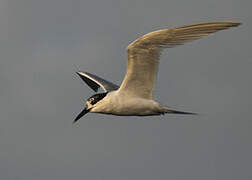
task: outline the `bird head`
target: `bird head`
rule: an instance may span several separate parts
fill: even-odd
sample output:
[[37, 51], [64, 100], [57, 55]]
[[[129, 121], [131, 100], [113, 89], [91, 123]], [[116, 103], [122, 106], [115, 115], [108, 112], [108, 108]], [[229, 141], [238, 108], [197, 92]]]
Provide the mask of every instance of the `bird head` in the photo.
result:
[[107, 94], [107, 92], [103, 93], [99, 93], [94, 95], [87, 99], [86, 104], [85, 102], [85, 107], [73, 121], [73, 123], [77, 122], [80, 118], [86, 114], [91, 111], [91, 110], [97, 103], [98, 102], [104, 98]]

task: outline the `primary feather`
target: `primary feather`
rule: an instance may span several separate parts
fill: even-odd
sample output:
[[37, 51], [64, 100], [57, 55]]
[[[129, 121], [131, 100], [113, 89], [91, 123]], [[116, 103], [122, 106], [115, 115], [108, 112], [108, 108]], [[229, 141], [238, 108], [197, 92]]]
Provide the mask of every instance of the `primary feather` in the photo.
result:
[[133, 42], [127, 47], [128, 63], [127, 71], [125, 77], [119, 90], [119, 92], [127, 92], [127, 94], [134, 96], [148, 99], [152, 99], [152, 93], [153, 89], [156, 79], [158, 69], [159, 59], [161, 52], [163, 48], [172, 47], [186, 43], [206, 36], [221, 30], [240, 25], [240, 23], [236, 22], [232, 22], [227, 21], [223, 22], [213, 22], [197, 24], [186, 26], [177, 27], [168, 29], [164, 29], [152, 32], [145, 35], [137, 39]]

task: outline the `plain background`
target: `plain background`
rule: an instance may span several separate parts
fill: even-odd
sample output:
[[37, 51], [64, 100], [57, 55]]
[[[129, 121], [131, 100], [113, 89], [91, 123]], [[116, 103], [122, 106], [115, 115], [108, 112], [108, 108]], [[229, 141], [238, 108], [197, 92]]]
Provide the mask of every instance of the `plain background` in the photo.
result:
[[[252, 180], [252, 121], [251, 114], [252, 70], [251, 39], [252, 25], [251, 0], [101, 0], [0, 0], [0, 177], [5, 180], [61, 180], [76, 179], [99, 180], [150, 180], [154, 179], [199, 180]], [[203, 22], [229, 20], [243, 22], [242, 26], [217, 33], [209, 37], [175, 48], [165, 50], [161, 58], [157, 85], [155, 91], [157, 101], [180, 110], [198, 112], [200, 116], [189, 116], [169, 115], [154, 117], [122, 117], [94, 114], [88, 114], [75, 125], [71, 123], [78, 113], [83, 109], [86, 99], [95, 93], [75, 74], [78, 69], [96, 74], [119, 85], [124, 76], [127, 63], [125, 49], [127, 45], [141, 35], [158, 29]]]

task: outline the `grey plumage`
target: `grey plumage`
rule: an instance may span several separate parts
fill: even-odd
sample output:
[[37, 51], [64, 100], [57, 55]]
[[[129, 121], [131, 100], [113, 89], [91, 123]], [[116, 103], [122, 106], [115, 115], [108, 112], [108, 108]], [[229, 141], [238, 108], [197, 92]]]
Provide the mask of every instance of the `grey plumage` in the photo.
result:
[[116, 90], [120, 87], [116, 85], [115, 84], [93, 74], [86, 72], [76, 72], [85, 83], [92, 89], [96, 92], [97, 92], [100, 87], [106, 92], [112, 91], [115, 90]]
[[79, 72], [77, 73], [95, 92], [100, 87], [102, 87], [104, 91], [108, 93], [103, 98], [97, 97], [95, 103], [92, 103], [89, 99], [87, 102], [85, 108], [80, 115], [76, 118], [77, 120], [82, 116], [88, 112], [89, 112], [128, 116], [141, 116], [158, 115], [166, 113], [181, 114], [196, 114], [194, 113], [173, 110], [153, 100], [153, 89], [156, 79], [161, 51], [165, 48], [169, 48], [202, 38], [218, 31], [241, 25], [237, 22], [226, 21], [222, 22], [214, 22], [204, 23], [159, 30], [147, 34], [133, 41], [127, 48], [128, 62], [127, 71], [123, 81], [120, 87], [95, 75], [88, 73]]
[[158, 69], [159, 59], [161, 52], [164, 48], [169, 48], [189, 42], [206, 36], [218, 31], [233, 27], [240, 25], [240, 23], [227, 21], [225, 22], [213, 22], [197, 24], [192, 25], [160, 30], [149, 33], [137, 39], [133, 42], [127, 47], [128, 65], [126, 75], [119, 90], [120, 91], [127, 91], [128, 93], [132, 92], [138, 96], [143, 98], [152, 99], [152, 92], [156, 79]]

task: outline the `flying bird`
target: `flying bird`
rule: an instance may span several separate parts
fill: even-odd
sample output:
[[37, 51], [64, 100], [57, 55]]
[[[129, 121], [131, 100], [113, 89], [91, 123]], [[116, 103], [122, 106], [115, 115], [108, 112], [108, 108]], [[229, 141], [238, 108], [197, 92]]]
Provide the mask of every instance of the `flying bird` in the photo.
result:
[[126, 74], [120, 86], [110, 82], [102, 78], [87, 72], [77, 72], [81, 79], [91, 88], [96, 92], [97, 92], [100, 87], [105, 92], [96, 94], [87, 99], [85, 106], [81, 113], [74, 119], [73, 124], [88, 112], [108, 114], [122, 116], [144, 116], [159, 115], [167, 113], [180, 114], [195, 114], [195, 113], [179, 111], [171, 109], [169, 107], [162, 105], [153, 99], [153, 89], [156, 80], [158, 69], [159, 59], [161, 52], [164, 48], [171, 48], [209, 35], [218, 31], [227, 29], [231, 27], [235, 27], [241, 24], [237, 22], [226, 21], [222, 22], [210, 22], [178, 27], [167, 29], [163, 29], [148, 33], [132, 42], [127, 48], [127, 52], [128, 62]]

